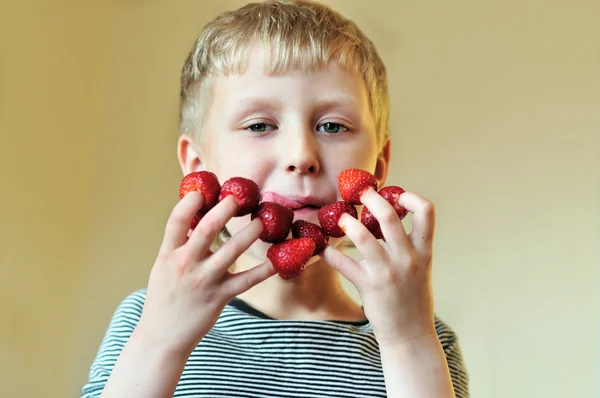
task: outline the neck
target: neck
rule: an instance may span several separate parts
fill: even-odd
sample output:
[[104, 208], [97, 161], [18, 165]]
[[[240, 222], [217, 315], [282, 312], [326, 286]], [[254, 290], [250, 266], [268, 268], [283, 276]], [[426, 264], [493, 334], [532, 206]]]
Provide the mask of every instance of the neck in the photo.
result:
[[[361, 307], [346, 291], [343, 286], [338, 272], [321, 260], [318, 260], [308, 266], [302, 274], [295, 279], [285, 280], [276, 275], [238, 296], [240, 298], [256, 309], [275, 319], [318, 320], [334, 320], [357, 321], [364, 320], [365, 316]], [[257, 263], [247, 256], [241, 256], [236, 264], [236, 273], [248, 269]]]

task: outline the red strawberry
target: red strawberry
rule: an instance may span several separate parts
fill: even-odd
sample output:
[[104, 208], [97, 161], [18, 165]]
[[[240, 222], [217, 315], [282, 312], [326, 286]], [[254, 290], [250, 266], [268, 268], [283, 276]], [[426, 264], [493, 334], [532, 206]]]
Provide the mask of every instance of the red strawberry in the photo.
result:
[[193, 218], [190, 227], [192, 230], [195, 229], [198, 224], [204, 215], [205, 213], [199, 211]]
[[267, 252], [267, 256], [282, 279], [291, 279], [296, 277], [302, 273], [316, 246], [314, 241], [309, 238], [300, 238], [287, 240], [270, 246]]
[[318, 212], [318, 219], [322, 228], [329, 236], [337, 238], [342, 237], [346, 234], [338, 225], [338, 221], [343, 213], [347, 213], [356, 218], [358, 218], [357, 212], [355, 207], [349, 203], [344, 201], [338, 201], [321, 207]]
[[260, 237], [261, 240], [270, 243], [277, 243], [285, 240], [287, 237], [291, 229], [294, 216], [293, 210], [287, 207], [274, 202], [262, 202], [252, 213], [251, 219], [258, 217], [261, 219], [264, 229]]
[[204, 197], [204, 204], [199, 211], [206, 212], [217, 204], [221, 187], [217, 177], [214, 173], [207, 171], [199, 171], [190, 173], [184, 176], [180, 184], [180, 198], [182, 198], [188, 193], [192, 191], [199, 191]]
[[314, 251], [312, 255], [319, 255], [325, 248], [328, 242], [329, 237], [321, 227], [313, 223], [308, 222], [303, 220], [296, 220], [292, 225], [292, 234], [293, 238], [310, 238], [314, 241], [316, 246]]
[[361, 222], [371, 233], [376, 239], [383, 239], [383, 235], [379, 223], [372, 213], [369, 210], [366, 206], [362, 208], [361, 217]]
[[260, 194], [258, 186], [254, 181], [240, 177], [233, 177], [223, 183], [218, 200], [221, 201], [228, 195], [232, 195], [237, 199], [239, 206], [239, 210], [235, 217], [243, 216], [251, 213], [258, 204], [260, 200]]
[[368, 187], [372, 187], [377, 192], [377, 182], [374, 176], [370, 173], [364, 170], [358, 169], [346, 169], [341, 172], [338, 177], [338, 184], [341, 196], [343, 200], [351, 204], [356, 205], [362, 204], [360, 198], [361, 195]]
[[[404, 219], [409, 212], [399, 204], [398, 201], [399, 196], [405, 191], [401, 187], [395, 186], [389, 186], [382, 188], [378, 193], [387, 200], [394, 208], [400, 220]], [[383, 239], [383, 237], [378, 220], [374, 217], [367, 207], [365, 206], [361, 213], [361, 221], [374, 236], [378, 239]]]

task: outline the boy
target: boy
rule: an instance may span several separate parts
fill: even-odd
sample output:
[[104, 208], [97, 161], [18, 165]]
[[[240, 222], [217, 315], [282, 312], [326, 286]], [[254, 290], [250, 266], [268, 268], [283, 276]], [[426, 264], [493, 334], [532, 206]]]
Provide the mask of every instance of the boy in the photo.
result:
[[[83, 397], [164, 397], [168, 396], [227, 397], [468, 397], [467, 378], [456, 336], [445, 324], [434, 316], [431, 289], [431, 260], [434, 223], [433, 204], [415, 194], [406, 192], [397, 201], [414, 215], [412, 232], [408, 235], [392, 206], [371, 188], [360, 197], [379, 222], [385, 241], [383, 245], [357, 220], [345, 213], [338, 223], [366, 260], [358, 263], [340, 251], [344, 238], [331, 238], [323, 253], [310, 259], [310, 265], [297, 279], [280, 279], [265, 255], [269, 245], [258, 239], [263, 230], [261, 220], [235, 216], [240, 206], [230, 195], [205, 214], [193, 231], [188, 231], [192, 219], [205, 202], [201, 194], [191, 191], [176, 205], [166, 225], [165, 236], [146, 289], [134, 292], [121, 303], [113, 318], [91, 370], [89, 383], [83, 388]], [[336, 180], [342, 169], [355, 168], [371, 171], [381, 188], [385, 184], [390, 156], [388, 117], [389, 108], [385, 69], [372, 44], [354, 24], [325, 6], [307, 1], [268, 1], [223, 14], [205, 28], [182, 69], [181, 134], [178, 144], [178, 158], [184, 175], [201, 170], [213, 171], [221, 182], [233, 177], [243, 177], [256, 181], [263, 199], [293, 207], [294, 217], [318, 224], [317, 209], [340, 199]], [[342, 288], [339, 273], [356, 286], [364, 306], [357, 305]]]

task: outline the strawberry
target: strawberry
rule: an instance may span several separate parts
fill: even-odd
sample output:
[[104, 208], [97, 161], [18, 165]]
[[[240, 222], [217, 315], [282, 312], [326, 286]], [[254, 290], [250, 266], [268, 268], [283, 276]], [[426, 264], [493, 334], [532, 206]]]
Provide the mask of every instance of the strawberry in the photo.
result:
[[341, 172], [338, 177], [338, 185], [342, 199], [347, 202], [354, 205], [358, 205], [362, 204], [360, 198], [362, 194], [368, 187], [372, 187], [377, 192], [377, 182], [374, 176], [370, 173], [364, 170], [358, 169], [346, 169]]
[[338, 225], [338, 221], [343, 213], [349, 213], [353, 218], [358, 218], [356, 208], [350, 203], [343, 201], [338, 201], [321, 207], [318, 212], [318, 219], [321, 226], [328, 235], [337, 238], [342, 237], [346, 234]]
[[196, 172], [192, 172], [184, 176], [180, 184], [180, 189], [179, 194], [181, 199], [188, 193], [192, 191], [198, 191], [204, 196], [204, 204], [199, 211], [206, 212], [217, 204], [221, 187], [217, 177], [214, 173], [207, 171], [198, 171]]
[[270, 243], [276, 243], [284, 241], [287, 237], [291, 229], [294, 216], [293, 210], [287, 207], [274, 202], [262, 202], [252, 213], [251, 219], [259, 217], [262, 222], [264, 229], [260, 237], [261, 240]]
[[292, 225], [292, 234], [293, 238], [310, 238], [314, 241], [316, 246], [312, 256], [319, 255], [325, 248], [328, 242], [329, 237], [322, 228], [318, 225], [302, 220], [296, 220]]
[[228, 195], [232, 195], [237, 199], [239, 207], [236, 217], [243, 216], [251, 213], [258, 204], [260, 200], [260, 194], [258, 186], [254, 181], [241, 177], [233, 177], [223, 183], [218, 200], [221, 201]]
[[361, 215], [361, 222], [371, 233], [376, 239], [383, 239], [383, 235], [378, 221], [365, 205], [362, 210]]
[[[399, 196], [405, 191], [401, 187], [395, 186], [389, 186], [382, 188], [378, 193], [391, 204], [395, 210], [400, 220], [404, 219], [409, 212], [398, 203]], [[373, 215], [365, 205], [361, 213], [361, 221], [374, 236], [378, 239], [383, 239], [383, 237], [378, 220]]]
[[200, 211], [193, 217], [190, 228], [193, 229], [191, 230], [195, 229], [198, 224], [204, 215], [206, 213], [204, 213]]
[[301, 274], [314, 251], [316, 246], [314, 241], [309, 238], [300, 238], [298, 239], [292, 239], [271, 245], [267, 252], [267, 256], [282, 279], [291, 279], [296, 277]]

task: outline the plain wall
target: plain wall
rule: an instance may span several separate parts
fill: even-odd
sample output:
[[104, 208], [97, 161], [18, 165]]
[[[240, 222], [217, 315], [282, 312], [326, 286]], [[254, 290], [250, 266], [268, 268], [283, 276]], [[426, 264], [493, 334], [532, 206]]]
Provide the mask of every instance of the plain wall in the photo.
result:
[[[431, 199], [437, 206], [437, 230], [434, 261], [434, 282], [437, 313], [458, 332], [470, 376], [472, 397], [594, 397], [595, 362], [598, 351], [598, 277], [600, 222], [600, 30], [598, 1], [478, 1], [434, 2], [337, 0], [328, 2], [356, 21], [375, 42], [388, 67], [392, 103], [393, 157], [390, 181]], [[243, 1], [108, 1], [30, 0], [0, 3], [0, 159], [2, 176], [0, 218], [0, 397], [77, 397], [115, 306], [130, 292], [146, 285], [171, 207], [176, 203], [181, 175], [176, 156], [179, 69], [204, 24], [223, 10], [241, 5]]]

